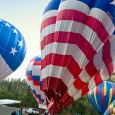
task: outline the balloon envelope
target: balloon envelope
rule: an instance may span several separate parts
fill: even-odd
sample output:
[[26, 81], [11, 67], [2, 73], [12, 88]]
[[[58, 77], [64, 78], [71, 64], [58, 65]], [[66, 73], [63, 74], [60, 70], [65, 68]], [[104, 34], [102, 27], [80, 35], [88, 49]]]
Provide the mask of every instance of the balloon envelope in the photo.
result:
[[[93, 60], [90, 61], [82, 71], [79, 76], [84, 79], [84, 81], [78, 82], [80, 80], [76, 79], [61, 99], [60, 101], [64, 104], [61, 105], [65, 106], [64, 105], [66, 106], [73, 102], [75, 100], [86, 94], [86, 93], [97, 85], [98, 85], [104, 81], [110, 79], [110, 77], [114, 71], [115, 65], [114, 66], [115, 54], [115, 36], [114, 34], [109, 38], [111, 39], [107, 41], [99, 52], [94, 56]], [[89, 75], [88, 73], [90, 69], [92, 70]], [[76, 87], [80, 86], [79, 87], [79, 88]], [[85, 75], [85, 79], [84, 77]]]
[[106, 81], [104, 82], [98, 86], [96, 86], [93, 90], [89, 91], [89, 93], [88, 97], [90, 102], [91, 102], [95, 109], [97, 111], [101, 114], [103, 114], [106, 110], [112, 101], [115, 100], [115, 84], [111, 82]]
[[109, 106], [105, 112], [104, 115], [114, 115], [115, 113], [115, 99]]
[[[68, 91], [68, 90], [71, 85], [71, 89], [69, 91], [69, 96], [73, 98], [73, 100], [77, 99], [78, 97], [82, 96], [81, 88], [97, 73], [95, 73], [92, 77], [92, 68], [91, 66], [82, 73], [84, 74], [80, 75], [80, 74], [84, 69], [88, 63], [93, 60], [94, 57], [108, 40], [114, 31], [114, 18], [110, 18], [115, 16], [115, 7], [112, 3], [111, 5], [112, 0], [106, 0], [102, 1], [98, 0], [63, 0], [51, 0], [45, 11], [43, 15], [43, 19], [41, 27], [41, 45], [42, 65], [43, 87], [43, 89], [49, 99], [53, 99], [55, 104], [56, 102], [62, 98], [64, 94]], [[76, 92], [80, 92], [77, 95]]]
[[30, 87], [33, 94], [35, 98], [40, 105], [41, 108], [45, 108], [46, 110], [46, 98], [44, 92], [42, 90], [42, 83], [41, 68], [41, 57], [37, 56], [33, 58], [29, 63], [26, 70], [27, 82]]
[[1, 19], [0, 20], [0, 80], [1, 80], [8, 76], [9, 75], [19, 67], [23, 60], [25, 56], [26, 50], [26, 46], [25, 41], [22, 35], [19, 31], [19, 30], [9, 23]]

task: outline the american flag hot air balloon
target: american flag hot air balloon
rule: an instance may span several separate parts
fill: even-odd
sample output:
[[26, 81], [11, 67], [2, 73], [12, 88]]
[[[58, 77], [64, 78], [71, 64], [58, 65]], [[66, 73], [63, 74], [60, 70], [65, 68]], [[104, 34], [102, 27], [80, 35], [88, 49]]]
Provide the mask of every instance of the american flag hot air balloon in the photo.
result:
[[20, 65], [24, 59], [26, 51], [26, 46], [24, 38], [18, 29], [8, 22], [4, 21], [6, 20], [0, 19], [0, 80], [2, 80], [8, 76], [16, 70]]
[[30, 87], [33, 94], [33, 95], [37, 101], [39, 105], [39, 108], [46, 109], [47, 109], [46, 104], [46, 97], [43, 91], [42, 90], [42, 83], [41, 68], [41, 57], [37, 56], [35, 57], [31, 60], [30, 61], [26, 69], [27, 82]]
[[[67, 106], [80, 97], [88, 92], [90, 83], [94, 84], [90, 86], [95, 86], [96, 84], [100, 84], [101, 82], [109, 77], [102, 78], [98, 75], [106, 71], [108, 77], [112, 73], [114, 68], [112, 63], [114, 58], [115, 57], [110, 54], [114, 55], [114, 48], [112, 44], [113, 49], [111, 53], [110, 51], [112, 42], [110, 44], [110, 37], [113, 33], [115, 28], [114, 24], [115, 20], [114, 21], [115, 11], [115, 5], [113, 0], [51, 0], [45, 10], [43, 14], [43, 18], [41, 26], [41, 44], [42, 66], [43, 88], [49, 100], [53, 100], [55, 104], [50, 104], [49, 109], [52, 105], [54, 106], [52, 110], [54, 112], [59, 111]], [[105, 69], [108, 68], [108, 70]]]

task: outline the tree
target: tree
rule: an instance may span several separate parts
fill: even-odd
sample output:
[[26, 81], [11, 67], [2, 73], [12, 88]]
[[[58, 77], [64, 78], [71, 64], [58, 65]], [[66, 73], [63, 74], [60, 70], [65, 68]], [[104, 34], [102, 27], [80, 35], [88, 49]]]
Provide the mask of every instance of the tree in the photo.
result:
[[[23, 80], [21, 81], [20, 79], [14, 80], [14, 79], [10, 81], [8, 80], [0, 81], [0, 99], [10, 99], [19, 100], [21, 101], [21, 106], [27, 107], [36, 107], [34, 108], [38, 107], [37, 101], [35, 99], [31, 93], [26, 81], [27, 80]], [[14, 105], [18, 107], [20, 106], [20, 105]]]
[[[0, 99], [10, 99], [19, 100], [21, 101], [21, 105], [19, 104], [15, 105], [16, 108], [17, 107], [27, 107], [38, 108], [38, 106], [37, 102], [33, 96], [28, 85], [27, 84], [26, 80], [16, 79], [17, 80], [12, 79], [11, 81], [9, 80], [0, 81]], [[81, 98], [77, 100], [72, 104], [68, 107], [58, 114], [56, 115], [80, 115], [80, 112], [83, 115], [99, 115], [94, 109], [90, 102], [88, 100], [87, 95], [83, 97], [81, 97]], [[13, 104], [9, 106], [14, 106]]]

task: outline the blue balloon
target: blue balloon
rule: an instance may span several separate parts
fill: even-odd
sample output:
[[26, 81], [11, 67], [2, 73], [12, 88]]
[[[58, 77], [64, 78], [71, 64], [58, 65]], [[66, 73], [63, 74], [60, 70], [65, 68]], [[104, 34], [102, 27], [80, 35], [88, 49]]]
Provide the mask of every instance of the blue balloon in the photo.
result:
[[104, 115], [115, 115], [115, 99], [109, 106], [105, 112]]
[[1, 80], [8, 76], [9, 75], [18, 68], [24, 59], [26, 51], [26, 44], [24, 38], [17, 28], [16, 28], [11, 24], [1, 19], [0, 20], [0, 80]]
[[98, 86], [97, 86], [92, 90], [90, 91], [88, 96], [89, 100], [92, 104], [94, 106], [95, 110], [101, 114], [103, 114], [106, 110], [112, 101], [115, 100], [115, 83], [113, 83], [105, 81], [106, 82], [104, 82]]

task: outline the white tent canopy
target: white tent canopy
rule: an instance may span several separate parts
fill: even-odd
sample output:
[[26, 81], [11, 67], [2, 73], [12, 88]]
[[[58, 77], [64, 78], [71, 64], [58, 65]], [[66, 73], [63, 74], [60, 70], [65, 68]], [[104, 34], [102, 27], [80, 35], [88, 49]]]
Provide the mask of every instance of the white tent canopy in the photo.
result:
[[15, 100], [6, 99], [2, 99], [1, 101], [0, 99], [0, 105], [10, 104], [14, 104], [21, 103], [21, 101]]
[[46, 105], [42, 104], [39, 104], [39, 108], [43, 109], [47, 109]]

